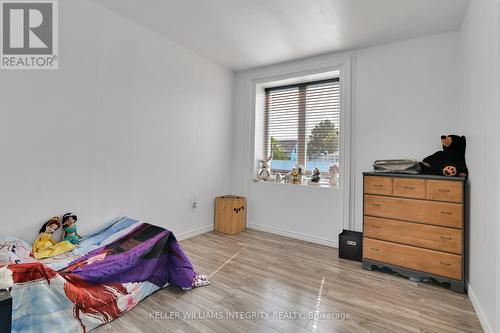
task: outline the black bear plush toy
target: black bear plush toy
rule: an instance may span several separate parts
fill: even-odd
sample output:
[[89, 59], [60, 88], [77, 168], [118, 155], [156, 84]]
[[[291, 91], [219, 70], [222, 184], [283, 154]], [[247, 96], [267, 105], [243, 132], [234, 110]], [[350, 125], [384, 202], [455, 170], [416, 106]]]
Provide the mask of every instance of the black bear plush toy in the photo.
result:
[[443, 151], [439, 151], [423, 159], [423, 161], [419, 163], [421, 174], [452, 176], [468, 177], [468, 171], [465, 160], [466, 139], [465, 136], [449, 135], [442, 135], [441, 140], [443, 148]]

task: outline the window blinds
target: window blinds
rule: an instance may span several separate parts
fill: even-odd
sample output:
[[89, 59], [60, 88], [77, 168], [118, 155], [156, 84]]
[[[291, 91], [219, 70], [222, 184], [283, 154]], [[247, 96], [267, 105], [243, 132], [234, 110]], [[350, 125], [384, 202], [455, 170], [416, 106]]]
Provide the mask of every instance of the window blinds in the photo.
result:
[[340, 89], [339, 78], [300, 84], [269, 88], [265, 89], [264, 132], [264, 156], [272, 156], [271, 169], [275, 172], [288, 172], [298, 163], [304, 165], [308, 173], [318, 166], [321, 172], [328, 172], [328, 168], [332, 165], [338, 165], [339, 161], [340, 98]]

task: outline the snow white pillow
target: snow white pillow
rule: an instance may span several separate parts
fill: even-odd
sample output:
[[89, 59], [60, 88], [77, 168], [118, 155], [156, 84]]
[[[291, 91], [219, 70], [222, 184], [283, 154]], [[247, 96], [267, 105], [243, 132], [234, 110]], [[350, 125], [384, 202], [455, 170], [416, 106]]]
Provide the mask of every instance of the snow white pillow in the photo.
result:
[[11, 264], [18, 264], [20, 263], [34, 261], [30, 254], [31, 254], [31, 245], [24, 241], [18, 238], [9, 236], [0, 236], [0, 265]]

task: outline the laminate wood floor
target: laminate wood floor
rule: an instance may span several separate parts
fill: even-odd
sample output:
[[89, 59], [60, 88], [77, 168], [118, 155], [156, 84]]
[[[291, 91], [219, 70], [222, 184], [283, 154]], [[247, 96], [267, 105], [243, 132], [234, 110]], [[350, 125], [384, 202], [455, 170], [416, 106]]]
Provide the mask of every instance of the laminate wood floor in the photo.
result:
[[209, 275], [215, 272], [211, 279], [212, 285], [185, 292], [175, 287], [168, 287], [156, 292], [120, 318], [93, 331], [98, 333], [113, 332], [127, 333], [186, 332], [343, 332], [482, 332], [480, 324], [468, 297], [438, 286], [412, 282], [404, 278], [381, 272], [363, 270], [360, 263], [339, 259], [337, 249], [252, 230], [237, 235], [229, 236], [212, 232], [180, 242], [198, 272]]

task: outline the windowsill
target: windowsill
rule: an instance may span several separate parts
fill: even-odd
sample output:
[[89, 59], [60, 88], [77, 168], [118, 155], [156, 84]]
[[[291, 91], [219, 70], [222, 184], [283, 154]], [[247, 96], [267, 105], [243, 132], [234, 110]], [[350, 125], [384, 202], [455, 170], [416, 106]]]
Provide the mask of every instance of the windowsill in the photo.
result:
[[260, 184], [262, 183], [275, 185], [294, 186], [304, 187], [317, 188], [339, 189], [340, 189], [339, 185], [334, 186], [329, 184], [328, 181], [323, 181], [319, 183], [308, 183], [307, 179], [302, 182], [303, 183], [297, 184], [280, 182], [280, 183], [272, 181], [265, 181], [254, 178], [253, 181]]

